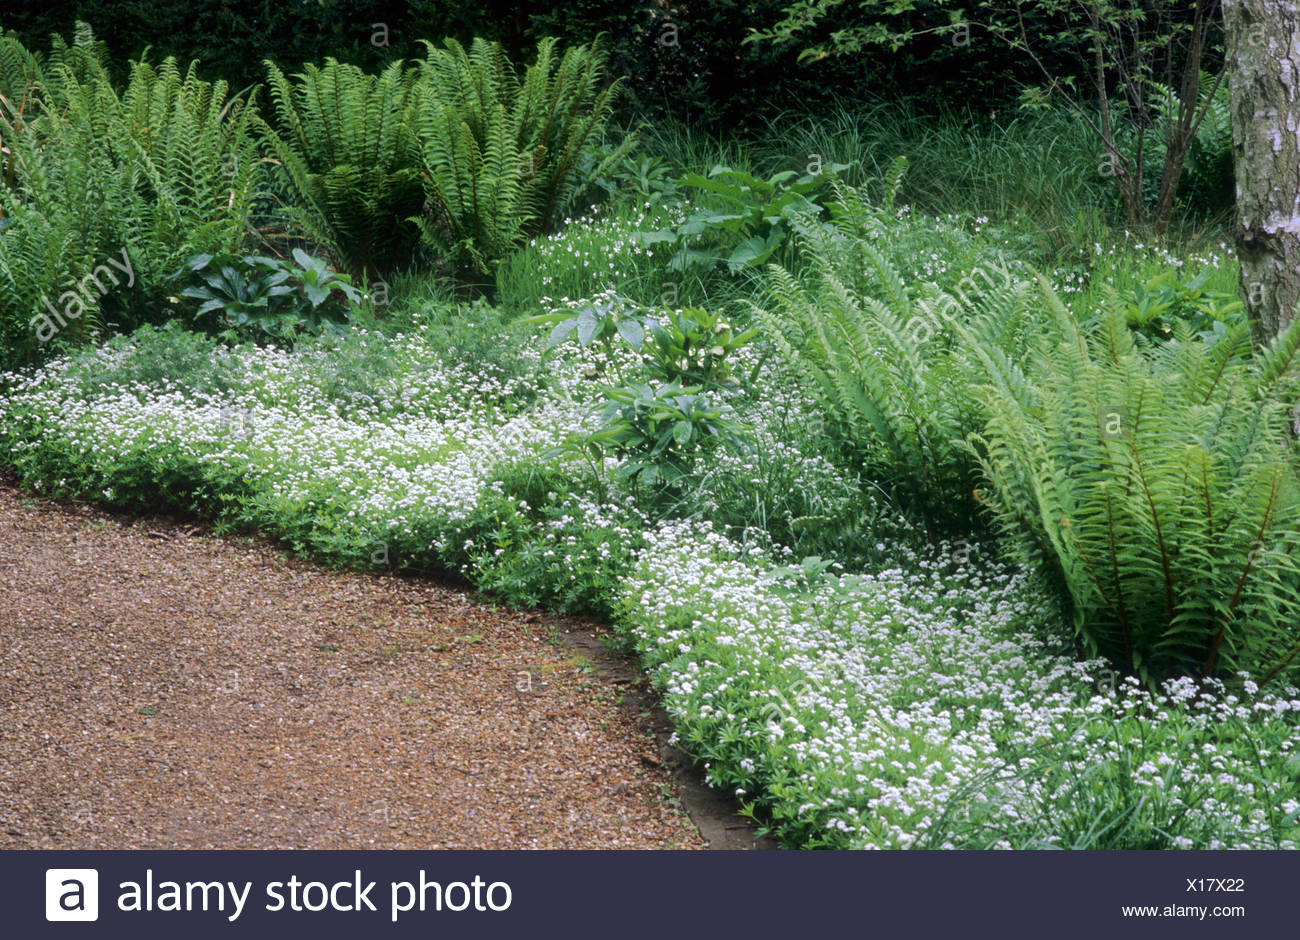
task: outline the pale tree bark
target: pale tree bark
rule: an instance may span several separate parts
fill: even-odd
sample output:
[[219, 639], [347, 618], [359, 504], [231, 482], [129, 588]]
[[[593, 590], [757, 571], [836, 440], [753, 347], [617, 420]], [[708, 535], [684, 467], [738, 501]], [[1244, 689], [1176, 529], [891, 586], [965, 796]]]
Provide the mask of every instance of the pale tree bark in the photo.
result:
[[1240, 264], [1240, 285], [1257, 344], [1269, 343], [1293, 318], [1300, 298], [1300, 4], [1295, 0], [1223, 0], [1227, 66], [1229, 78], [1237, 203], [1237, 246]]

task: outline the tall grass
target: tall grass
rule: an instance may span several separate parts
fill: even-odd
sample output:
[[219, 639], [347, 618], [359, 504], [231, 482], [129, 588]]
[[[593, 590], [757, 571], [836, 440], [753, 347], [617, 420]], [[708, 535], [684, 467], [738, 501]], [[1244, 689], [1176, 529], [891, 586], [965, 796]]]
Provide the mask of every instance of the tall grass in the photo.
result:
[[1115, 207], [1113, 183], [1099, 172], [1101, 148], [1084, 121], [1073, 113], [1056, 109], [987, 119], [967, 112], [951, 112], [934, 118], [914, 115], [892, 102], [876, 101], [849, 107], [841, 104], [819, 115], [780, 114], [770, 120], [754, 145], [754, 162], [761, 173], [804, 166], [814, 153], [824, 161], [855, 164], [845, 175], [848, 182], [869, 187], [886, 178], [891, 164], [899, 155], [907, 158], [910, 170], [898, 198], [915, 212], [938, 214], [959, 211], [1034, 227], [1048, 240], [1064, 238], [1073, 227]]
[[736, 170], [752, 171], [756, 164], [752, 147], [741, 138], [723, 135], [690, 125], [667, 121], [659, 121], [640, 130], [638, 136], [640, 149], [649, 155], [659, 157], [680, 172], [695, 172], [706, 173], [713, 167], [720, 164]]

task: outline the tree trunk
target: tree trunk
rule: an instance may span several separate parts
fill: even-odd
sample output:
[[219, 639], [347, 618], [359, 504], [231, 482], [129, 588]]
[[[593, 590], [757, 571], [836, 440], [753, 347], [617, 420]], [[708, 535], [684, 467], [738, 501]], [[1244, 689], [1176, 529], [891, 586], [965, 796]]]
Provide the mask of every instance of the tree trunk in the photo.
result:
[[1157, 236], [1163, 235], [1172, 219], [1180, 182], [1187, 157], [1210, 103], [1202, 104], [1199, 98], [1199, 85], [1208, 25], [1213, 13], [1216, 0], [1196, 0], [1194, 18], [1183, 64], [1175, 122], [1162, 127], [1167, 147], [1154, 217], [1154, 231]]
[[1300, 299], [1300, 5], [1294, 0], [1224, 0], [1226, 55], [1230, 93], [1237, 205], [1237, 246], [1240, 264], [1240, 286], [1257, 345], [1270, 342], [1292, 319]]

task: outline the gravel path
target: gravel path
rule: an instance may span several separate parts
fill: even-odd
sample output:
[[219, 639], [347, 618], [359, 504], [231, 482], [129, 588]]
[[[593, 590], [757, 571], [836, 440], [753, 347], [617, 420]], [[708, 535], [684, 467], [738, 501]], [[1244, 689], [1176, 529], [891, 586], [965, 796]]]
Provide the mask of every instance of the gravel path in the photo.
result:
[[621, 688], [551, 641], [553, 621], [483, 608], [453, 589], [395, 577], [333, 572], [286, 557], [263, 540], [217, 540], [181, 523], [119, 518], [85, 507], [46, 503], [0, 481], [0, 848], [699, 848], [705, 844], [672, 797], [672, 777], [660, 761], [646, 717], [618, 704]]

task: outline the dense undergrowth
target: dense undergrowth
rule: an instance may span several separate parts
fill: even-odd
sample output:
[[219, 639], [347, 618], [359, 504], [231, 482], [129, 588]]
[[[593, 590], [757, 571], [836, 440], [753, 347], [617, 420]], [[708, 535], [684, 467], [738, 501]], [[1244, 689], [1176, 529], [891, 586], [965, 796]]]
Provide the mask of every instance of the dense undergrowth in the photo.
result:
[[[985, 123], [946, 119], [921, 125], [877, 106], [775, 121], [754, 140], [715, 140], [684, 128], [614, 128], [599, 48], [566, 54], [545, 43], [532, 67], [517, 70], [491, 45], [430, 47], [423, 61], [374, 76], [334, 62], [288, 77], [271, 66], [271, 109], [170, 63], [138, 66], [120, 95], [107, 81], [91, 36], [36, 59], [7, 37], [0, 51], [0, 130], [13, 145], [0, 167], [0, 322], [4, 323], [0, 461], [37, 492], [143, 510], [176, 507], [213, 519], [221, 530], [262, 530], [302, 553], [360, 569], [459, 573], [491, 598], [610, 618], [661, 690], [683, 748], [789, 847], [1296, 847], [1300, 836], [1300, 560], [1300, 456], [1289, 425], [1300, 378], [1300, 326], [1254, 350], [1236, 296], [1236, 265], [1214, 226], [1212, 138], [1190, 174], [1180, 236], [1157, 244], [1113, 226], [1117, 206], [1077, 120], [1052, 111]], [[118, 248], [135, 277], [98, 288]], [[45, 337], [39, 317], [61, 311], [66, 322]]]

